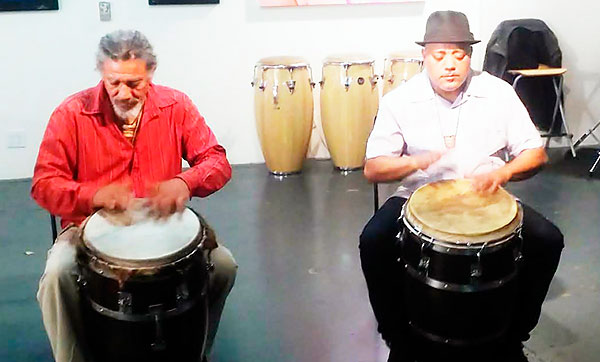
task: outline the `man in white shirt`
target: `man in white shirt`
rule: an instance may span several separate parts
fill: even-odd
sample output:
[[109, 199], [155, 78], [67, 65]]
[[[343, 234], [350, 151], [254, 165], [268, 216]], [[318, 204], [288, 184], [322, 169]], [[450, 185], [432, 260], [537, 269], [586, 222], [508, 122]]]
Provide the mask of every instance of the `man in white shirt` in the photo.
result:
[[[360, 249], [361, 263], [369, 291], [369, 297], [383, 338], [391, 347], [390, 360], [411, 360], [409, 348], [403, 342], [407, 335], [402, 289], [403, 269], [397, 261], [399, 252], [395, 246], [396, 236], [400, 230], [397, 221], [402, 206], [411, 193], [424, 184], [442, 179], [471, 178], [477, 192], [492, 192], [510, 180], [519, 180], [529, 177], [547, 161], [542, 141], [525, 108], [509, 84], [484, 72], [478, 72], [471, 69], [472, 44], [477, 43], [469, 29], [468, 20], [464, 14], [450, 11], [434, 12], [428, 19], [424, 41], [416, 43], [423, 46], [424, 72], [383, 97], [373, 130], [368, 140], [364, 173], [370, 182], [400, 181], [400, 186], [395, 194], [383, 205], [366, 225], [360, 237]], [[563, 246], [563, 236], [558, 228], [530, 207], [524, 204], [523, 239], [523, 266], [520, 271], [517, 309], [509, 332], [509, 344], [516, 347], [510, 361], [525, 361], [520, 342], [528, 339], [539, 318], [542, 304], [558, 264]], [[505, 163], [507, 154], [512, 159]]]

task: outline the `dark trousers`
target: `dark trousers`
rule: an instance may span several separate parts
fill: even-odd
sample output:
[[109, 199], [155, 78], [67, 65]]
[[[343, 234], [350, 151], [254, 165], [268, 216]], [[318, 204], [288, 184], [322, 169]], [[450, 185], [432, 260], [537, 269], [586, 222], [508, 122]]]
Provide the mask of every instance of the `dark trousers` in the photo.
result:
[[[387, 343], [403, 338], [406, 332], [407, 322], [402, 294], [403, 290], [404, 269], [399, 261], [399, 249], [396, 245], [396, 239], [400, 229], [398, 221], [401, 209], [406, 199], [393, 196], [384, 204], [369, 221], [361, 234], [359, 247], [362, 268], [366, 280], [371, 304], [378, 323], [378, 330]], [[515, 313], [508, 336], [520, 341], [528, 340], [530, 332], [538, 322], [542, 305], [559, 262], [561, 252], [564, 246], [563, 235], [557, 227], [527, 205], [523, 205], [524, 212], [522, 233], [523, 239], [522, 255], [523, 261], [519, 274], [519, 288]]]

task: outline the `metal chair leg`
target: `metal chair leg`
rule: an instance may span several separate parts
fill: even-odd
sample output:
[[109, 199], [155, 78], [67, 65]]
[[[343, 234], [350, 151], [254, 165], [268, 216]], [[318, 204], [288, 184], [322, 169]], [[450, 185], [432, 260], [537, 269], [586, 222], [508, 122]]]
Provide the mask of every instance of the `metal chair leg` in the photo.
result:
[[57, 237], [57, 223], [55, 215], [50, 214], [50, 219], [52, 231], [52, 243], [53, 245]]
[[594, 163], [589, 171], [589, 176], [591, 177], [593, 174], [596, 168], [600, 161], [600, 151], [597, 151], [598, 155]]
[[379, 208], [379, 198], [378, 187], [378, 183], [373, 183], [373, 191], [374, 199], [373, 197], [374, 203], [374, 214], [376, 213]]

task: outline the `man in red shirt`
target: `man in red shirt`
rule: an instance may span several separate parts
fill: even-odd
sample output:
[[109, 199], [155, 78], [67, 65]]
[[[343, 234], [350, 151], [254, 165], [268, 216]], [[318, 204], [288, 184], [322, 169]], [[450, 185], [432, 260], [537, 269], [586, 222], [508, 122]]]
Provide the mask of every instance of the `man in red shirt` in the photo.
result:
[[[81, 320], [76, 278], [75, 246], [78, 242], [79, 224], [96, 209], [125, 210], [134, 198], [147, 198], [149, 205], [157, 215], [166, 216], [183, 209], [187, 200], [192, 196], [205, 197], [222, 188], [231, 176], [231, 167], [226, 158], [225, 149], [217, 143], [216, 138], [189, 98], [181, 92], [152, 83], [152, 77], [157, 64], [153, 49], [144, 35], [137, 31], [116, 31], [101, 38], [97, 58], [97, 68], [103, 77], [98, 85], [68, 97], [52, 114], [41, 144], [34, 172], [31, 192], [33, 199], [50, 212], [61, 217], [63, 231], [49, 252], [46, 266], [37, 295], [45, 325], [56, 361], [83, 361], [86, 353], [82, 347]], [[225, 300], [234, 283], [237, 266], [230, 252], [221, 244], [209, 253], [214, 267], [209, 276], [209, 331], [207, 345], [209, 351], [214, 338]], [[182, 173], [182, 157], [191, 167]]]

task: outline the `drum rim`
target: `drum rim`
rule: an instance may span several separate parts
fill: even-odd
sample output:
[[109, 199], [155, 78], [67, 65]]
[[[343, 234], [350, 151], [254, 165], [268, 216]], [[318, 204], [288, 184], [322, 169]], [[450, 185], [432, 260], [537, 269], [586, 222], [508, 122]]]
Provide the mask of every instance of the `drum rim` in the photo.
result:
[[[512, 195], [502, 187], [497, 191], [505, 194], [510, 197], [516, 207], [515, 213], [511, 219], [503, 225], [493, 230], [482, 233], [459, 234], [437, 229], [437, 228], [426, 224], [424, 221], [420, 220], [419, 216], [414, 213], [414, 206], [411, 202], [416, 194], [420, 191], [431, 186], [456, 182], [467, 182], [469, 179], [446, 179], [427, 183], [420, 186], [413, 192], [403, 206], [401, 211], [404, 211], [404, 205], [408, 206], [409, 212], [405, 215], [409, 215], [423, 226], [418, 229], [432, 229], [433, 232], [438, 232], [441, 234], [462, 236], [466, 239], [471, 238], [475, 238], [479, 236], [490, 235], [511, 225], [519, 215], [519, 200]], [[440, 239], [443, 240], [443, 235]], [[475, 242], [476, 245], [479, 242]]]
[[423, 63], [423, 59], [422, 58], [414, 57], [395, 57], [392, 56], [384, 58], [384, 61], [389, 62], [387, 61], [394, 63], [398, 62], [411, 63]]
[[517, 200], [517, 213], [511, 222], [504, 227], [508, 227], [518, 219], [518, 220], [512, 231], [504, 236], [481, 242], [462, 242], [459, 240], [454, 242], [434, 237], [429, 235], [413, 224], [408, 219], [405, 213], [405, 208], [407, 207], [408, 201], [402, 206], [401, 213], [398, 221], [402, 222], [406, 228], [406, 230], [416, 236], [422, 242], [430, 244], [433, 249], [441, 253], [452, 254], [476, 254], [483, 250], [488, 251], [496, 250], [509, 244], [507, 243], [516, 236], [521, 237], [523, 222], [523, 209], [521, 201]]
[[305, 68], [310, 69], [310, 64], [306, 63], [295, 63], [287, 65], [281, 64], [276, 64], [272, 65], [260, 63], [257, 63], [255, 67], [255, 68], [266, 69], [288, 69]]
[[324, 60], [323, 62], [323, 66], [332, 65], [350, 66], [355, 65], [372, 65], [375, 61], [375, 59], [364, 59], [362, 60], [357, 60], [353, 61], [347, 60]]
[[198, 219], [198, 231], [195, 237], [186, 245], [182, 248], [172, 253], [158, 257], [141, 260], [137, 259], [129, 259], [114, 257], [103, 253], [93, 246], [85, 236], [85, 227], [92, 216], [101, 210], [94, 211], [81, 225], [80, 230], [81, 247], [90, 260], [94, 263], [98, 263], [112, 270], [133, 270], [140, 271], [151, 270], [177, 264], [182, 260], [190, 258], [198, 249], [202, 249], [207, 236], [205, 226], [201, 220], [199, 214], [189, 206], [185, 208], [191, 211]]

